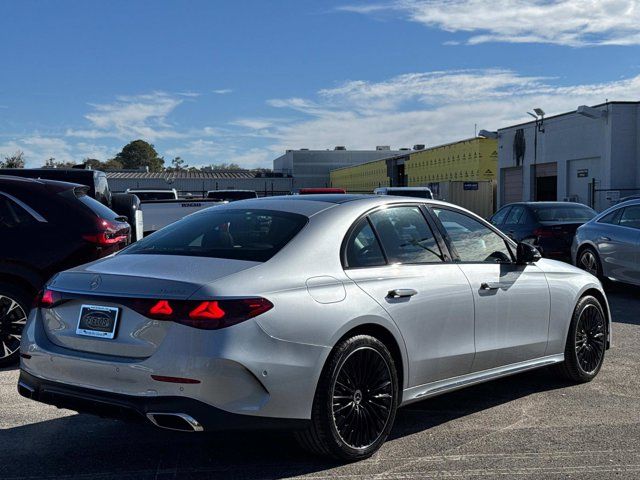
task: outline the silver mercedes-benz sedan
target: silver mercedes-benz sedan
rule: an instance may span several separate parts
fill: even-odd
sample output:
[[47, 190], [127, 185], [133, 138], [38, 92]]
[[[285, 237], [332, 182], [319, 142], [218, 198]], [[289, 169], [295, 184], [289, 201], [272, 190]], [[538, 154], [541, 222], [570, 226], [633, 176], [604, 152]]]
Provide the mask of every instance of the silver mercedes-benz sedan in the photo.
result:
[[640, 200], [631, 200], [613, 206], [582, 226], [578, 228], [572, 244], [572, 258], [574, 264], [600, 278], [606, 278], [631, 284], [640, 285]]
[[431, 200], [385, 196], [317, 195], [246, 200], [203, 210], [165, 228], [113, 256], [54, 276], [40, 295], [23, 332], [19, 392], [32, 399], [81, 412], [149, 421], [162, 428], [191, 431], [275, 426], [294, 429], [303, 446], [315, 452], [348, 460], [367, 458], [381, 446], [391, 430], [398, 407], [462, 387], [552, 364], [572, 382], [590, 382], [599, 371], [611, 338], [611, 315], [600, 282], [593, 276], [570, 265], [541, 258], [531, 245], [518, 245], [476, 215], [452, 205]]

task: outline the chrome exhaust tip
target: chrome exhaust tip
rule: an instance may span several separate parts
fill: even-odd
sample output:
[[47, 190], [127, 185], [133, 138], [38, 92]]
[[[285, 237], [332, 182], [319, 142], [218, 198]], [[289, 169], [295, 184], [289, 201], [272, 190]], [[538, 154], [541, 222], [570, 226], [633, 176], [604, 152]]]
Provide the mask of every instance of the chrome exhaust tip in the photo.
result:
[[200, 423], [188, 414], [180, 413], [154, 412], [146, 413], [147, 418], [156, 426], [160, 428], [176, 431], [191, 432], [202, 432], [204, 429]]

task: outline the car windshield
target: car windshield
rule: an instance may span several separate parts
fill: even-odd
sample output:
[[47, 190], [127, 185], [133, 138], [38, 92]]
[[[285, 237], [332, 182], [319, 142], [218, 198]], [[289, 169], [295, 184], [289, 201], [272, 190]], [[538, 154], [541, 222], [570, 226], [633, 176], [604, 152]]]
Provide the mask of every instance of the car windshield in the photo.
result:
[[175, 194], [171, 191], [161, 192], [137, 192], [133, 191], [129, 192], [136, 195], [141, 201], [158, 200], [170, 200], [176, 198]]
[[590, 208], [582, 205], [573, 205], [569, 204], [565, 205], [557, 205], [541, 205], [532, 207], [533, 212], [538, 221], [543, 222], [585, 222], [596, 216], [596, 212]]
[[269, 210], [227, 209], [223, 210], [216, 208], [193, 214], [177, 222], [134, 244], [122, 253], [127, 254], [153, 254], [195, 256], [264, 262], [268, 260], [289, 242], [307, 223], [307, 217], [297, 214]]
[[207, 193], [207, 198], [214, 199], [218, 199], [224, 201], [233, 201], [246, 199], [257, 198], [256, 192], [246, 191], [212, 191]]
[[76, 192], [76, 196], [78, 200], [88, 208], [96, 215], [101, 218], [108, 220], [114, 220], [120, 216], [107, 207], [93, 198], [84, 193], [80, 192]]

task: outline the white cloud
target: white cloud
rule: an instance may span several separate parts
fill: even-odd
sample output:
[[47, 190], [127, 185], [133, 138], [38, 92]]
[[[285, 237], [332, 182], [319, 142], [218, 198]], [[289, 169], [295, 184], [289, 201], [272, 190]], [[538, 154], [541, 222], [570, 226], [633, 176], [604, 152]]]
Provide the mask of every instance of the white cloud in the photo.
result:
[[228, 89], [220, 89], [212, 90], [212, 93], [222, 95], [228, 94], [234, 92], [232, 91], [234, 90], [226, 88]]
[[640, 3], [636, 0], [549, 0], [534, 2], [527, 0], [494, 0], [490, 2], [483, 0], [393, 0], [388, 2], [375, 5], [342, 6], [339, 10], [368, 14], [378, 14], [382, 12], [399, 12], [412, 21], [449, 32], [462, 32], [468, 36], [467, 43], [474, 44], [489, 42], [546, 43], [578, 47], [590, 45], [640, 45]]
[[259, 119], [246, 118], [248, 119], [239, 119], [230, 123], [233, 125], [244, 127], [254, 130], [260, 130], [265, 129], [271, 127], [274, 123], [271, 119], [263, 119], [257, 118]]
[[184, 100], [164, 92], [154, 92], [149, 94], [117, 97], [115, 102], [103, 104], [89, 104], [94, 109], [84, 117], [91, 123], [91, 128], [85, 129], [68, 129], [65, 135], [73, 137], [94, 138], [110, 137], [122, 139], [129, 139], [137, 137], [152, 141], [160, 139], [171, 139], [184, 138], [185, 134], [177, 131], [166, 119]]
[[178, 156], [185, 157], [185, 159], [192, 157], [197, 157], [200, 159], [209, 159], [219, 154], [223, 151], [223, 147], [219, 143], [209, 140], [198, 139], [187, 142], [183, 145], [166, 150], [167, 155], [173, 157]]
[[351, 149], [369, 149], [377, 145], [391, 145], [395, 148], [412, 146], [417, 143], [436, 145], [474, 136], [474, 123], [481, 129], [495, 129], [529, 119], [525, 113], [535, 107], [542, 107], [549, 115], [575, 109], [579, 104], [594, 104], [604, 102], [606, 98], [618, 100], [637, 100], [640, 96], [640, 76], [621, 80], [595, 84], [559, 85], [556, 79], [523, 76], [508, 70], [488, 69], [481, 70], [416, 73], [401, 75], [382, 82], [350, 81], [334, 88], [321, 90], [315, 99], [287, 99], [269, 101], [270, 105], [304, 112], [307, 106], [307, 119], [298, 123], [275, 126], [264, 136], [277, 142], [271, 145], [272, 150], [282, 151], [288, 148], [330, 148], [335, 145], [345, 145]]

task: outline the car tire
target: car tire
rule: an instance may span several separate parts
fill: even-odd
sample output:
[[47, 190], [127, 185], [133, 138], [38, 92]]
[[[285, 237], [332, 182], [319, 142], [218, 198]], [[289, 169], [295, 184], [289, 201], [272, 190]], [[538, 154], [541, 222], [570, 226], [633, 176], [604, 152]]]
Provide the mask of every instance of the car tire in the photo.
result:
[[111, 207], [113, 211], [119, 215], [127, 217], [127, 220], [130, 225], [132, 235], [132, 239], [138, 238], [137, 231], [136, 213], [140, 208], [140, 200], [135, 194], [113, 194], [112, 196]]
[[599, 279], [603, 279], [603, 274], [601, 262], [598, 254], [594, 248], [588, 246], [582, 248], [577, 255], [576, 266], [581, 269], [586, 271], [594, 275]]
[[32, 300], [28, 292], [12, 284], [0, 282], [0, 367], [4, 367], [16, 364], [19, 359], [21, 333], [27, 318]]
[[559, 373], [565, 378], [575, 383], [586, 383], [596, 377], [604, 361], [607, 339], [607, 320], [602, 306], [598, 299], [592, 296], [584, 296], [578, 301], [573, 314], [567, 337], [564, 355], [566, 360], [558, 366]]
[[313, 402], [311, 424], [309, 428], [296, 434], [299, 443], [307, 450], [315, 454], [332, 457], [348, 461], [355, 461], [367, 458], [374, 454], [386, 440], [394, 423], [399, 397], [398, 376], [394, 360], [387, 347], [376, 338], [366, 335], [358, 335], [342, 341], [334, 348], [321, 374]]

